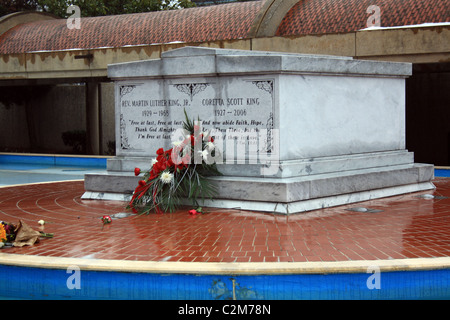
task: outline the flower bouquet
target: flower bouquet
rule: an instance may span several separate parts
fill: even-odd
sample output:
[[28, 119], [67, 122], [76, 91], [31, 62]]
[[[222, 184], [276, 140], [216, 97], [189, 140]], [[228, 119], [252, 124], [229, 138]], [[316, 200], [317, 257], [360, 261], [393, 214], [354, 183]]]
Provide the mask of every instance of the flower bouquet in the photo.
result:
[[[185, 111], [185, 120], [183, 124], [184, 140], [173, 142], [173, 148], [166, 150], [159, 148], [156, 152], [157, 157], [153, 161], [150, 170], [144, 173], [143, 178], [138, 184], [127, 207], [132, 209], [136, 213], [147, 214], [154, 209], [157, 213], [166, 212], [174, 212], [179, 206], [184, 198], [190, 199], [193, 206], [198, 207], [198, 199], [213, 198], [217, 192], [216, 188], [207, 180], [206, 176], [221, 175], [212, 159], [217, 151], [214, 144], [214, 139], [206, 132], [201, 132], [200, 126], [189, 119]], [[142, 171], [137, 167], [134, 174], [138, 176]]]
[[45, 233], [41, 231], [36, 231], [27, 224], [20, 219], [17, 225], [8, 222], [2, 221], [0, 223], [0, 248], [7, 244], [17, 247], [21, 247], [27, 245], [32, 245], [38, 242], [40, 237], [45, 237], [49, 238], [53, 237], [53, 233]]

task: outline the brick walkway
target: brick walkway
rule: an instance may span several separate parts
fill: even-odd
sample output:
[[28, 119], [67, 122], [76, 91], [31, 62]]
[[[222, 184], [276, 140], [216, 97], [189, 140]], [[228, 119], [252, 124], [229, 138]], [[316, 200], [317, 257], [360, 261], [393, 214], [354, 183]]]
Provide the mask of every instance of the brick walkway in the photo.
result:
[[[437, 190], [410, 194], [288, 216], [236, 210], [212, 209], [202, 215], [190, 216], [187, 208], [172, 214], [154, 214], [116, 219], [104, 228], [100, 218], [106, 214], [111, 215], [125, 211], [126, 204], [121, 202], [84, 200], [79, 199], [84, 192], [83, 181], [49, 183], [0, 188], [0, 220], [16, 223], [20, 219], [39, 231], [38, 219], [51, 222], [45, 225], [45, 232], [54, 233], [54, 238], [42, 239], [39, 243], [29, 247], [0, 249], [0, 253], [9, 253], [44, 256], [152, 261], [249, 262], [270, 262], [339, 261], [443, 257], [450, 256], [450, 178], [435, 178]], [[377, 212], [354, 212], [346, 209], [364, 207]], [[419, 197], [431, 193], [435, 198]]]

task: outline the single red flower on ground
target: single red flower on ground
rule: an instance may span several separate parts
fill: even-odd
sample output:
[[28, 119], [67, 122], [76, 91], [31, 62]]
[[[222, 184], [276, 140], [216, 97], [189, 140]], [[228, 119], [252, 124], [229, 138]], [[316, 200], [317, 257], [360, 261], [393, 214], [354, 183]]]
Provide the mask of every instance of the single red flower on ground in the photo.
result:
[[101, 220], [102, 220], [103, 224], [107, 224], [112, 222], [112, 218], [110, 216], [106, 215], [104, 215]]

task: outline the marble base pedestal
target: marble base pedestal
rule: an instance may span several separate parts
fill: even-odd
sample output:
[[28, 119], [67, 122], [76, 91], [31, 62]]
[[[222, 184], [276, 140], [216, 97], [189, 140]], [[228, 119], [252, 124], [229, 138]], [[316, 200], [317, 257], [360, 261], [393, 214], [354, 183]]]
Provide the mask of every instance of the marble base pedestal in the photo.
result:
[[[318, 161], [312, 161], [308, 164], [297, 161], [291, 161], [280, 163], [279, 177], [266, 177], [250, 176], [253, 170], [240, 170], [235, 166], [230, 166], [229, 171], [240, 172], [240, 176], [222, 176], [209, 178], [218, 187], [219, 195], [213, 200], [206, 200], [202, 205], [206, 207], [225, 208], [270, 212], [280, 214], [291, 214], [397, 195], [433, 189], [435, 188], [431, 181], [434, 177], [434, 166], [426, 164], [399, 164], [367, 168], [362, 166], [362, 162], [369, 163], [370, 159], [374, 162], [378, 159], [378, 164], [387, 159], [394, 157], [393, 153], [381, 155], [369, 155], [356, 157], [352, 160], [344, 161], [343, 157]], [[86, 174], [85, 179], [85, 193], [82, 199], [112, 200], [128, 201], [140, 178], [135, 176], [130, 172], [111, 171], [106, 174]], [[293, 172], [303, 172], [303, 170], [314, 170], [320, 173], [300, 176], [292, 176]], [[362, 168], [342, 171], [337, 169], [350, 166], [353, 161], [354, 165], [359, 162]], [[408, 154], [397, 155], [399, 160], [403, 157], [408, 157]]]

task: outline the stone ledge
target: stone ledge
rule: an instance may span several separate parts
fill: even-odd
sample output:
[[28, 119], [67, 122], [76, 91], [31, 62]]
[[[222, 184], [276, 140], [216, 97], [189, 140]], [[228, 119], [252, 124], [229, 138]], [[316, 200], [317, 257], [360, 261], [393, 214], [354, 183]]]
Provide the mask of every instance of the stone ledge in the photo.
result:
[[[221, 208], [240, 208], [245, 210], [273, 212], [283, 214], [290, 214], [384, 197], [419, 191], [434, 189], [434, 185], [430, 182], [434, 176], [434, 166], [423, 164], [415, 164], [413, 165], [395, 166], [328, 174], [317, 175], [306, 177], [282, 178], [219, 177], [211, 177], [218, 188], [218, 195], [216, 199], [205, 202], [205, 206]], [[85, 179], [85, 193], [82, 199], [96, 199], [128, 201], [126, 195], [131, 195], [137, 184], [139, 177], [130, 174], [118, 173], [109, 173], [107, 174], [86, 174]]]
[[[413, 164], [414, 154], [405, 150], [398, 151], [376, 152], [339, 156], [333, 156], [281, 161], [275, 163], [273, 169], [264, 164], [258, 163], [254, 164], [250, 163], [240, 164], [217, 164], [219, 170], [224, 176], [247, 177], [289, 178], [290, 177], [311, 176], [319, 174], [375, 168], [382, 168], [387, 166], [404, 165]], [[126, 172], [133, 173], [136, 166], [142, 170], [147, 170], [151, 167], [151, 162], [150, 158], [142, 157], [124, 157], [118, 156], [107, 160], [107, 168], [111, 173], [118, 172]], [[269, 175], [264, 173], [272, 173]]]
[[297, 73], [302, 74], [340, 74], [353, 75], [409, 77], [412, 73], [412, 65], [407, 63], [368, 61], [355, 60], [350, 57], [344, 57], [321, 55], [309, 55], [256, 51], [234, 50], [212, 48], [184, 47], [161, 54], [161, 59], [156, 59], [124, 63], [112, 64], [108, 66], [108, 77], [115, 79], [140, 78], [183, 77], [212, 75], [245, 74]]

